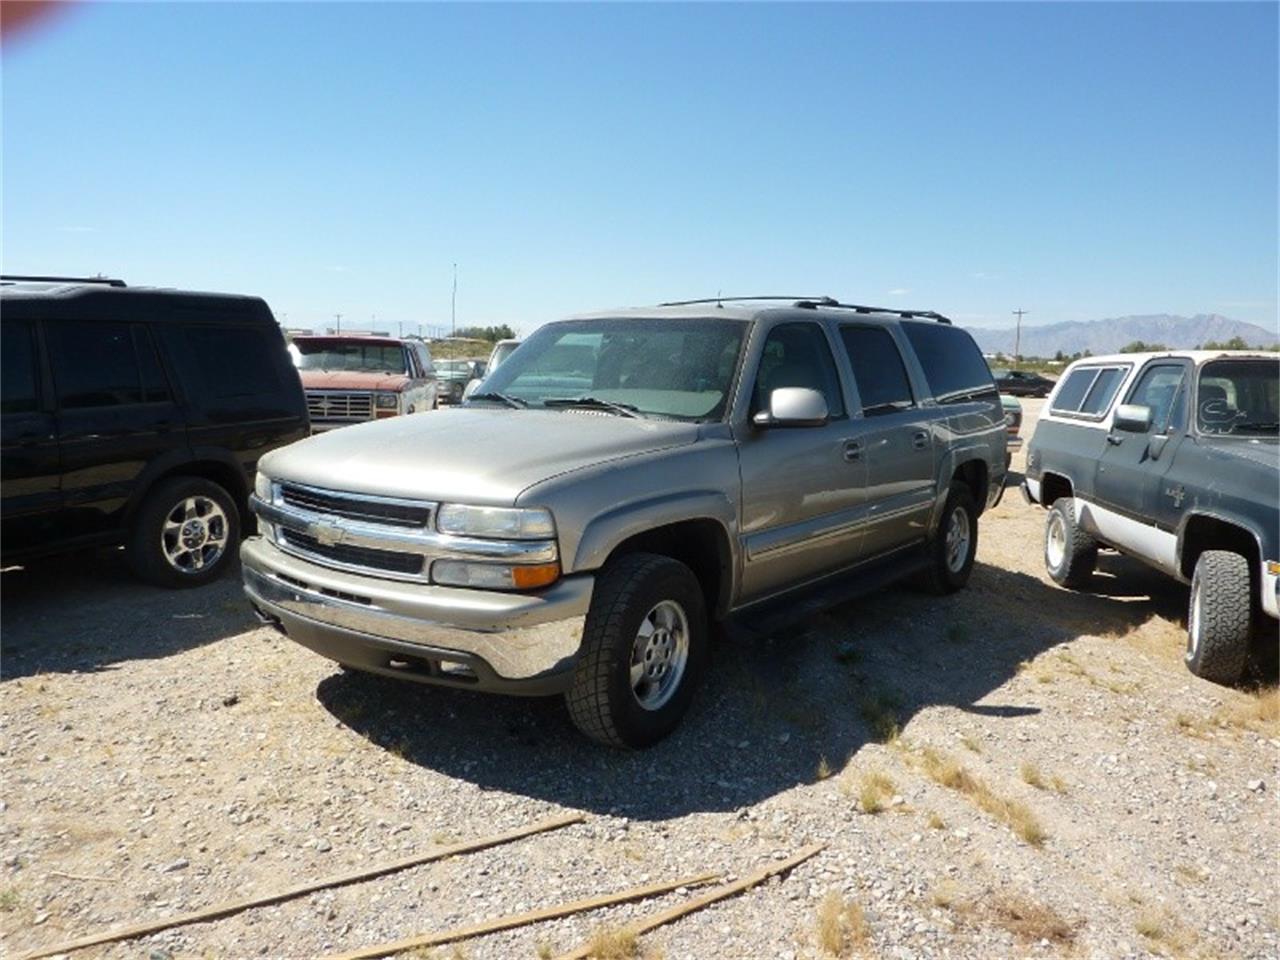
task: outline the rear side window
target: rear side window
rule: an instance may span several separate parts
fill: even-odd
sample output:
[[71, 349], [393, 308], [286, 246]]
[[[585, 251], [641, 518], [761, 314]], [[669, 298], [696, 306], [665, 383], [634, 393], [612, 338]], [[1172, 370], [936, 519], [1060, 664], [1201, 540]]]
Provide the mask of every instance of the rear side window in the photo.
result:
[[864, 414], [869, 416], [886, 413], [913, 406], [913, 396], [901, 355], [892, 335], [884, 328], [861, 326], [842, 326], [840, 332], [843, 345], [852, 367]]
[[936, 400], [960, 399], [965, 395], [987, 391], [996, 392], [990, 369], [973, 339], [964, 331], [951, 325], [933, 322], [904, 321], [902, 327], [922, 367], [931, 392]]
[[1051, 411], [1056, 412], [1098, 419], [1106, 414], [1124, 378], [1126, 367], [1102, 367], [1090, 366], [1078, 368], [1070, 372], [1055, 394], [1051, 403]]
[[36, 362], [32, 324], [23, 322], [11, 321], [3, 324], [0, 340], [0, 414], [32, 412], [38, 409]]
[[261, 329], [247, 326], [191, 325], [184, 328], [186, 340], [202, 376], [209, 396], [218, 399], [275, 394], [281, 387], [274, 360], [280, 346]]
[[45, 327], [59, 405], [65, 409], [102, 407], [143, 403], [140, 372], [130, 324], [77, 321], [55, 321], [47, 323]]

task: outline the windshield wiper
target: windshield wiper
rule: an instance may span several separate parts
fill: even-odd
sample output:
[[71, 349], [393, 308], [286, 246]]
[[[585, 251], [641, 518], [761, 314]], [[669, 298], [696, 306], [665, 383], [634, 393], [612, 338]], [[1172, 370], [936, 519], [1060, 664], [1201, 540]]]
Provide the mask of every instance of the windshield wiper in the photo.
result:
[[543, 398], [542, 403], [547, 408], [581, 406], [607, 410], [617, 415], [632, 418], [639, 418], [638, 407], [628, 404], [624, 404], [590, 396], [581, 396], [577, 397], [561, 397]]
[[466, 398], [468, 402], [476, 400], [492, 400], [501, 402], [512, 408], [526, 408], [529, 402], [523, 399], [499, 392], [480, 392], [472, 394]]

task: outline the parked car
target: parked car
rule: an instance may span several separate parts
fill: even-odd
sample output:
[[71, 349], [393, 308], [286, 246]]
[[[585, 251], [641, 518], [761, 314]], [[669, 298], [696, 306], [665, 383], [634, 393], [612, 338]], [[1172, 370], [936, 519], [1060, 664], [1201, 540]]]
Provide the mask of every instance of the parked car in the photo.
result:
[[1001, 393], [1000, 397], [1008, 436], [1007, 438], [1006, 469], [1010, 466], [1013, 453], [1021, 449], [1023, 441], [1020, 435], [1020, 431], [1023, 415], [1021, 404], [1016, 398]]
[[2, 467], [1, 546], [5, 564], [80, 548], [124, 544], [126, 561], [140, 577], [165, 587], [200, 585], [222, 574], [237, 550], [257, 462], [264, 453], [307, 435], [307, 412], [299, 379], [286, 351], [283, 337], [265, 301], [252, 297], [128, 287], [118, 280], [3, 278], [0, 282], [0, 393], [0, 463]]
[[1055, 381], [1033, 372], [1016, 370], [997, 369], [992, 372], [997, 386], [1003, 396], [1046, 397], [1053, 388]]
[[305, 392], [313, 430], [318, 432], [362, 422], [434, 410], [439, 398], [440, 385], [427, 345], [419, 340], [360, 335], [327, 335], [323, 336], [295, 336], [292, 341]]
[[1048, 508], [1044, 561], [1055, 582], [1079, 588], [1089, 584], [1100, 545], [1115, 548], [1191, 585], [1185, 663], [1197, 676], [1227, 684], [1239, 681], [1249, 656], [1251, 623], [1258, 615], [1280, 616], [1277, 591], [1280, 580], [1280, 439], [1280, 360], [1273, 353], [1178, 351], [1093, 358], [1072, 363], [1045, 405], [1029, 448], [1024, 492], [1029, 499]]
[[497, 342], [493, 348], [487, 361], [472, 379], [467, 384], [463, 393], [463, 399], [468, 398], [479, 386], [484, 376], [495, 369], [512, 354], [521, 341], [517, 339], [505, 339]]
[[643, 747], [668, 734], [682, 717], [707, 663], [713, 623], [746, 618], [757, 624], [770, 612], [838, 601], [917, 572], [942, 594], [965, 586], [974, 561], [980, 514], [1001, 496], [1005, 469], [1006, 427], [990, 372], [970, 335], [937, 314], [844, 306], [832, 300], [742, 304], [719, 300], [586, 316], [540, 327], [453, 415], [368, 425], [303, 441], [263, 462], [253, 503], [263, 532], [241, 550], [246, 592], [262, 618], [308, 648], [352, 668], [477, 691], [565, 695], [573, 721], [589, 736], [612, 746]]
[[437, 360], [436, 366], [441, 383], [441, 401], [455, 404], [462, 401], [467, 384], [483, 377], [483, 361], [474, 359]]

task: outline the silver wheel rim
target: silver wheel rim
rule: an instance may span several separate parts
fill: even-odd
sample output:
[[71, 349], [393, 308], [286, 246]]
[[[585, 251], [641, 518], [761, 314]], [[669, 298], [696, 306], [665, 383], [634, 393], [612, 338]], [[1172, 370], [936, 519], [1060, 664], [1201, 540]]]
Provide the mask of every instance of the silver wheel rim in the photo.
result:
[[1188, 621], [1188, 638], [1185, 659], [1190, 663], [1195, 657], [1199, 648], [1202, 617], [1202, 602], [1199, 577], [1193, 574]]
[[169, 565], [182, 574], [191, 575], [198, 573], [217, 563], [226, 550], [228, 538], [228, 522], [225, 512], [213, 499], [203, 496], [192, 496], [179, 501], [166, 515], [161, 532], [161, 549]]
[[1051, 570], [1059, 569], [1065, 556], [1066, 546], [1065, 526], [1061, 515], [1055, 511], [1049, 518], [1046, 534], [1046, 559]]
[[629, 676], [632, 693], [639, 706], [648, 711], [655, 711], [663, 707], [671, 698], [679, 686], [687, 663], [689, 644], [689, 630], [687, 617], [682, 607], [674, 601], [664, 600], [655, 605], [644, 617], [633, 642], [629, 666]]
[[949, 570], [954, 573], [960, 572], [966, 563], [970, 546], [970, 522], [967, 512], [961, 507], [955, 507], [948, 518], [945, 541], [946, 553], [946, 562]]

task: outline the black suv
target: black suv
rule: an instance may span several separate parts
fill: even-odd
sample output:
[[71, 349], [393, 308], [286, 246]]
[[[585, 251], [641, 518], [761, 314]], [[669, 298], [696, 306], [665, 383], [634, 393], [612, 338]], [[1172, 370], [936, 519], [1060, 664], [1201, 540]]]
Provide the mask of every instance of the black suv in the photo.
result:
[[130, 566], [142, 578], [165, 587], [196, 586], [216, 578], [235, 556], [257, 461], [264, 453], [309, 434], [303, 391], [280, 330], [264, 300], [252, 297], [127, 287], [118, 280], [0, 277], [0, 481], [0, 550], [5, 564], [67, 550], [123, 543]]

